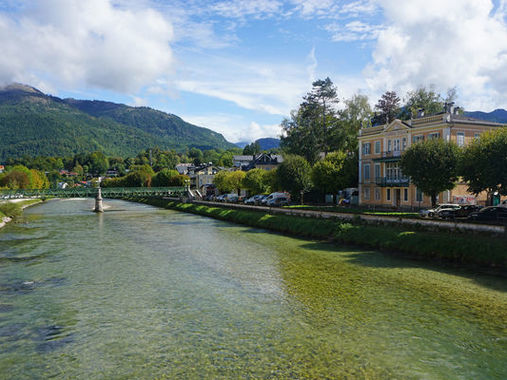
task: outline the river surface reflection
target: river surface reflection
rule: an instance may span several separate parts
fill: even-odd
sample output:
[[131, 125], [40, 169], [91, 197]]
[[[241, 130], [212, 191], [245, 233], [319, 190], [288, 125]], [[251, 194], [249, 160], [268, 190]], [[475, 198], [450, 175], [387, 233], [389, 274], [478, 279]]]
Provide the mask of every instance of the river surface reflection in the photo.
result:
[[93, 214], [93, 200], [55, 200], [26, 210], [22, 221], [0, 230], [0, 378], [258, 378], [415, 378], [448, 379], [507, 378], [507, 283], [504, 279], [455, 270], [444, 270], [378, 253], [293, 238], [193, 215], [115, 200], [105, 200], [109, 207], [104, 214]]

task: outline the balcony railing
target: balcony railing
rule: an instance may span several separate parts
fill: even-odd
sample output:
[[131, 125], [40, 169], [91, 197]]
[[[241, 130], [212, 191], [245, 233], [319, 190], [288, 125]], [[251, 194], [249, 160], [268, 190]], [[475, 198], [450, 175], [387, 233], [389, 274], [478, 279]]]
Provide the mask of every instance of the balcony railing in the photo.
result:
[[400, 159], [403, 152], [404, 151], [383, 151], [385, 152], [381, 152], [379, 156], [372, 159], [375, 161], [395, 160]]
[[376, 176], [375, 181], [378, 186], [385, 187], [389, 186], [398, 187], [408, 187], [410, 183], [409, 177], [402, 176], [398, 176], [396, 177], [377, 177]]

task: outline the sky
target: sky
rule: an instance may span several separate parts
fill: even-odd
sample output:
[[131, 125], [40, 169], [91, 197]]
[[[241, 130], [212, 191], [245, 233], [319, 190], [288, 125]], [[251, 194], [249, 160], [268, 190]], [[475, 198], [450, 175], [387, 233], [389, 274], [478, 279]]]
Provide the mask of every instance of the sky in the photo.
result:
[[277, 137], [280, 133], [280, 123], [302, 100], [315, 80], [330, 77], [343, 101], [355, 94], [367, 95], [373, 106], [383, 92], [394, 90], [403, 98], [408, 91], [423, 86], [432, 86], [442, 94], [454, 86], [458, 92], [457, 104], [468, 110], [492, 111], [497, 108], [507, 108], [507, 0], [177, 0], [0, 0], [0, 84], [16, 82], [30, 85], [55, 96], [112, 101], [137, 106], [147, 106], [177, 115], [189, 122], [221, 132], [230, 142], [251, 141], [263, 137]]

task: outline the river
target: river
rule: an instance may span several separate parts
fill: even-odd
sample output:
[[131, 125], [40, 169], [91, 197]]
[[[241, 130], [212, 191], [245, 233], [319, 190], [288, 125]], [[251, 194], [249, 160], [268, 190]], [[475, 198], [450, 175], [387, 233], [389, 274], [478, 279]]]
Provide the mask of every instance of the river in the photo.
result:
[[104, 214], [92, 214], [93, 200], [53, 200], [26, 210], [23, 219], [0, 230], [0, 378], [13, 379], [36, 378], [270, 378], [507, 379], [507, 280], [457, 269], [445, 269], [380, 253], [290, 237], [193, 215], [115, 200], [105, 200], [108, 208]]

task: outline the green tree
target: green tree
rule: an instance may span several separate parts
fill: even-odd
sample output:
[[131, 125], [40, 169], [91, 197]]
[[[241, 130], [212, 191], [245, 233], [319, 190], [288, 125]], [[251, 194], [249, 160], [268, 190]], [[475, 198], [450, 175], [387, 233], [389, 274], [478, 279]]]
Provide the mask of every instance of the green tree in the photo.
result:
[[261, 150], [260, 146], [258, 142], [252, 142], [252, 143], [245, 146], [242, 153], [244, 155], [254, 155], [260, 152]]
[[368, 96], [355, 94], [349, 99], [345, 100], [345, 108], [339, 113], [340, 123], [340, 131], [334, 134], [335, 141], [331, 144], [336, 151], [343, 150], [343, 151], [354, 152], [358, 150], [358, 142], [357, 137], [361, 128], [369, 124], [372, 116], [372, 112], [369, 103]]
[[89, 169], [94, 175], [99, 176], [104, 175], [109, 168], [109, 162], [106, 156], [101, 151], [97, 151], [89, 154], [87, 163], [89, 167]]
[[162, 170], [155, 174], [152, 178], [152, 183], [151, 183], [153, 187], [164, 187], [171, 186], [170, 183], [172, 183], [172, 178], [177, 176], [179, 175], [178, 171], [174, 170], [166, 169], [162, 169]]
[[185, 186], [185, 180], [189, 180], [189, 177], [185, 175], [181, 175], [175, 170], [166, 169], [162, 169], [161, 171], [155, 174], [152, 178], [151, 186], [156, 187], [180, 186]]
[[0, 177], [0, 187], [6, 187], [12, 189], [27, 189], [31, 188], [32, 184], [32, 174], [30, 170], [26, 167], [22, 165], [17, 165], [12, 167], [5, 173]]
[[255, 168], [257, 169], [252, 169], [247, 172], [243, 181], [243, 187], [247, 189], [252, 194], [259, 194], [264, 193], [268, 190], [269, 184], [267, 183], [266, 170]]
[[283, 132], [280, 143], [281, 146], [285, 152], [304, 156], [308, 161], [312, 163], [316, 162], [319, 152], [327, 152], [337, 149], [336, 143], [341, 141], [341, 134], [339, 120], [337, 117], [336, 105], [338, 101], [336, 88], [330, 79], [326, 78], [325, 80], [318, 80], [312, 83], [312, 89], [304, 98], [298, 110], [291, 112], [290, 118], [283, 120], [281, 125]]
[[220, 192], [225, 193], [236, 191], [238, 191], [238, 194], [242, 186], [243, 181], [246, 175], [246, 173], [242, 171], [220, 171], [215, 175], [214, 182], [215, 185]]
[[387, 91], [380, 98], [374, 108], [379, 112], [375, 116], [373, 124], [387, 124], [394, 120], [400, 111], [400, 102], [401, 100], [398, 96], [395, 91]]
[[132, 172], [131, 172], [124, 177], [123, 176], [123, 180], [122, 185], [126, 187], [151, 187], [151, 176], [148, 172], [140, 170]]
[[346, 187], [346, 179], [344, 175], [345, 173], [343, 169], [347, 158], [347, 154], [343, 152], [333, 152], [328, 154], [325, 159], [316, 163], [312, 170], [312, 180], [315, 187], [327, 194], [335, 194], [342, 188]]
[[35, 189], [45, 189], [49, 188], [49, 181], [44, 172], [34, 169], [30, 169], [31, 175], [31, 183], [30, 188]]
[[416, 117], [419, 109], [423, 109], [426, 115], [430, 115], [435, 114], [443, 110], [444, 101], [440, 95], [431, 86], [428, 90], [426, 87], [421, 87], [414, 91], [409, 91], [406, 96], [405, 104], [401, 113], [400, 117], [405, 120]]
[[264, 180], [266, 184], [267, 188], [266, 189], [266, 193], [269, 193], [274, 192], [280, 189], [279, 181], [278, 180], [277, 170], [278, 169], [274, 168], [270, 170], [267, 170], [264, 174]]
[[406, 152], [402, 155], [400, 164], [403, 173], [411, 178], [411, 182], [415, 184], [421, 191], [431, 197], [432, 206], [435, 206], [437, 197], [440, 192], [454, 188], [456, 182], [458, 178], [458, 167], [460, 151], [456, 144], [439, 139], [432, 139], [426, 141], [417, 143], [409, 147]]
[[218, 161], [218, 165], [224, 167], [232, 167], [233, 165], [233, 153], [229, 151], [225, 151], [227, 152], [222, 153]]
[[282, 188], [289, 191], [293, 199], [302, 201], [301, 196], [301, 192], [304, 193], [309, 191], [312, 187], [311, 176], [311, 167], [307, 160], [303, 157], [295, 155], [286, 155], [283, 162], [278, 167], [276, 172], [278, 181]]
[[460, 165], [460, 172], [463, 178], [468, 184], [469, 191], [476, 194], [486, 191], [490, 197], [496, 191], [503, 195], [507, 195], [507, 127], [503, 127], [498, 130], [484, 133], [465, 148]]
[[200, 165], [203, 161], [203, 154], [201, 150], [195, 147], [190, 149], [188, 155], [194, 164], [195, 165]]
[[209, 150], [205, 150], [203, 153], [203, 162], [207, 163], [211, 163], [210, 162], [216, 165], [217, 165], [220, 157], [220, 152], [216, 151], [218, 150], [211, 149]]

